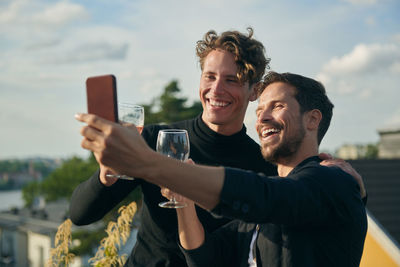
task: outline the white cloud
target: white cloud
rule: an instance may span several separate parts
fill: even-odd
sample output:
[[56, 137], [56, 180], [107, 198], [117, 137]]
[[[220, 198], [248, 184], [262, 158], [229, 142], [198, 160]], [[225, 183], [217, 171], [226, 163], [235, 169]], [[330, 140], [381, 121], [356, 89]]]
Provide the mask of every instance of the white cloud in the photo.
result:
[[83, 6], [77, 4], [66, 2], [59, 2], [55, 4], [46, 8], [42, 11], [35, 14], [32, 17], [33, 22], [36, 22], [40, 24], [53, 26], [56, 25], [61, 25], [70, 22], [74, 22], [82, 19], [87, 18], [88, 14]]
[[55, 63], [71, 63], [78, 64], [82, 62], [87, 62], [105, 60], [122, 60], [126, 58], [129, 46], [130, 45], [126, 43], [116, 44], [112, 44], [108, 42], [95, 42], [91, 43], [76, 44], [78, 45], [72, 49], [68, 51], [64, 51], [64, 54], [59, 54], [52, 58], [48, 58], [48, 62]]
[[40, 37], [51, 29], [55, 31], [64, 25], [78, 22], [87, 19], [89, 15], [85, 8], [81, 5], [64, 1], [57, 2], [51, 5], [47, 5], [41, 1], [14, 0], [4, 4], [4, 11], [0, 11], [0, 22], [2, 25], [0, 31], [6, 38], [18, 40], [37, 36], [36, 38]]
[[317, 79], [321, 80], [326, 87], [329, 97], [335, 105], [334, 114], [332, 121], [332, 126], [325, 139], [329, 142], [335, 142], [338, 146], [342, 143], [363, 143], [379, 139], [376, 130], [382, 127], [382, 125], [392, 125], [399, 122], [400, 118], [397, 101], [400, 97], [399, 91], [400, 77], [398, 74], [400, 69], [400, 45], [392, 40], [390, 43], [370, 44], [358, 44], [346, 54], [334, 57], [322, 66], [320, 73], [317, 75]]
[[10, 2], [9, 6], [8, 6], [1, 12], [0, 13], [0, 22], [3, 23], [14, 23], [21, 19], [19, 16], [19, 14], [24, 7], [28, 2], [27, 0], [16, 0]]
[[323, 66], [322, 74], [329, 75], [343, 75], [366, 74], [376, 71], [382, 70], [385, 71], [389, 69], [394, 65], [400, 63], [400, 46], [396, 44], [372, 44], [368, 45], [364, 44], [359, 44], [348, 54], [341, 57], [333, 57], [328, 63]]
[[345, 2], [352, 3], [350, 4], [357, 5], [373, 5], [377, 3], [377, 0], [342, 0]]
[[387, 44], [359, 44], [354, 47], [352, 51], [342, 56], [337, 56], [328, 61], [322, 68], [321, 72], [316, 76], [318, 80], [324, 83], [328, 90], [340, 95], [357, 95], [357, 97], [366, 98], [372, 97], [371, 87], [383, 86], [385, 79], [391, 81], [398, 80], [398, 73], [400, 73], [400, 44], [391, 43]]

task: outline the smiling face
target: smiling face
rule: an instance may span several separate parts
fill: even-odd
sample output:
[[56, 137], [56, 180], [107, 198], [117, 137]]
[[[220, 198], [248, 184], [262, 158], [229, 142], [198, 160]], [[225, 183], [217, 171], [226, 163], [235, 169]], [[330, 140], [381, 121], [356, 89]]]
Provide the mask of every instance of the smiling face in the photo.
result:
[[279, 163], [281, 159], [289, 157], [297, 152], [304, 139], [305, 131], [302, 114], [300, 112], [300, 106], [295, 97], [296, 89], [291, 85], [281, 82], [275, 82], [266, 87], [260, 97], [257, 111], [257, 120], [256, 127], [260, 140], [262, 152], [265, 159], [271, 162]]
[[255, 92], [249, 88], [248, 82], [240, 83], [237, 77], [237, 73], [238, 69], [232, 54], [223, 50], [218, 49], [210, 52], [205, 59], [202, 72], [200, 84], [200, 97], [203, 108], [203, 112], [202, 119], [211, 129], [221, 134], [227, 135], [231, 135], [241, 130], [243, 126], [243, 121], [249, 101], [254, 101], [256, 98]]

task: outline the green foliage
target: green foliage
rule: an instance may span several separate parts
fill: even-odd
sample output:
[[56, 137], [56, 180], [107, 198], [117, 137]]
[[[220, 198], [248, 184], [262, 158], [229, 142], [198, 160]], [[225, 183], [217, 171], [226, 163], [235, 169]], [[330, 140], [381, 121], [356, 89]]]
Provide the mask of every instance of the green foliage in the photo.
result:
[[29, 164], [27, 161], [15, 160], [4, 160], [0, 161], [0, 173], [7, 172], [17, 172], [26, 171], [28, 170]]
[[[48, 159], [24, 159], [0, 160], [0, 190], [19, 189], [27, 183], [26, 180], [16, 180], [9, 177], [29, 177], [39, 179], [47, 176], [56, 168], [57, 164], [55, 161]], [[4, 177], [8, 177], [8, 179], [4, 179]]]
[[23, 187], [22, 191], [22, 195], [25, 205], [26, 206], [30, 206], [32, 205], [35, 198], [41, 194], [41, 186], [39, 182], [35, 181], [33, 182], [32, 182]]
[[187, 98], [177, 96], [181, 91], [178, 85], [178, 80], [173, 80], [164, 88], [164, 92], [158, 97], [152, 100], [150, 104], [143, 104], [145, 111], [145, 124], [162, 123], [169, 123], [192, 118], [198, 115], [202, 110], [202, 106], [200, 102], [196, 101], [190, 106], [186, 106]]
[[48, 162], [37, 160], [22, 160], [15, 159], [11, 160], [1, 160], [0, 163], [0, 173], [8, 173], [27, 172], [29, 169], [29, 165], [32, 164], [33, 169], [36, 171], [41, 173], [43, 177], [47, 176], [54, 169], [52, 165], [51, 167]]
[[367, 144], [365, 147], [365, 154], [364, 158], [369, 159], [377, 159], [378, 157], [378, 145], [374, 144]]
[[86, 161], [78, 157], [73, 157], [65, 161], [60, 167], [55, 170], [45, 179], [41, 183], [35, 182], [30, 183], [22, 189], [23, 197], [26, 206], [30, 206], [32, 203], [34, 198], [40, 195], [44, 196], [47, 201], [53, 201], [61, 198], [65, 198], [69, 199], [75, 187], [80, 183], [87, 179], [98, 169], [98, 165], [93, 156], [91, 155]]
[[49, 177], [43, 181], [41, 187], [43, 191], [46, 201], [51, 201], [56, 200], [63, 197], [68, 198], [72, 195], [72, 193], [76, 186], [85, 180], [89, 177], [98, 169], [98, 165], [91, 163], [90, 159], [85, 161], [77, 157], [73, 157], [65, 162], [62, 166], [49, 175]]

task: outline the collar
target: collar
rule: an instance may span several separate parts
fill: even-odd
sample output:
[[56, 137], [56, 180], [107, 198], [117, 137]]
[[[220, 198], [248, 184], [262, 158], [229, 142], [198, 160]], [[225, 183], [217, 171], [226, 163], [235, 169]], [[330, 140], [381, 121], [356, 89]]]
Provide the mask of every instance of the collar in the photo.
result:
[[239, 132], [238, 132], [232, 135], [228, 136], [220, 134], [210, 129], [204, 122], [201, 117], [203, 113], [200, 113], [200, 115], [196, 117], [194, 126], [196, 131], [201, 138], [206, 140], [211, 143], [216, 144], [221, 144], [228, 143], [232, 144], [232, 142], [241, 142], [246, 141], [248, 137], [246, 132], [247, 130], [244, 124], [242, 128]]

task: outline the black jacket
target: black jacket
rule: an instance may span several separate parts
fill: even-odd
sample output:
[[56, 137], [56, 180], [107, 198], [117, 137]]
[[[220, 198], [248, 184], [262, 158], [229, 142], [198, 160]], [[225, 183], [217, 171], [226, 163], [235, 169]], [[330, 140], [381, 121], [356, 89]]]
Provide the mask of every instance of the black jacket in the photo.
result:
[[251, 240], [257, 222], [260, 226], [255, 249], [258, 267], [265, 266], [342, 266], [359, 266], [362, 254], [367, 225], [365, 208], [360, 196], [359, 186], [355, 179], [338, 168], [320, 166], [318, 157], [311, 157], [301, 163], [285, 178], [277, 178], [265, 177], [251, 173], [227, 168], [220, 204], [212, 211], [217, 214], [240, 219], [233, 221], [211, 234], [207, 233], [205, 243], [200, 247], [194, 250], [184, 251], [190, 266], [247, 266]]

